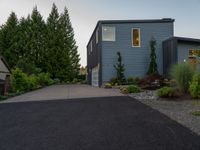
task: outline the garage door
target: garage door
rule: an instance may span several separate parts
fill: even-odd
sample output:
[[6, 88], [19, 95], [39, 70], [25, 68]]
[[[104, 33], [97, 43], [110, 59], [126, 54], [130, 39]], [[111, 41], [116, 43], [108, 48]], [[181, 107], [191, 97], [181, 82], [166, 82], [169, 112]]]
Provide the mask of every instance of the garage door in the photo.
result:
[[99, 86], [99, 71], [98, 66], [92, 69], [92, 85], [95, 86]]

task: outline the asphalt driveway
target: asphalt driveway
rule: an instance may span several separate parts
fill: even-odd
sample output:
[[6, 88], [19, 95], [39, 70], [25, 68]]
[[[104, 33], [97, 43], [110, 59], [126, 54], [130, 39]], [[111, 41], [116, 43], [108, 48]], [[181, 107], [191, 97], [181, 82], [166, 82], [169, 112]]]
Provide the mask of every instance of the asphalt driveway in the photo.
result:
[[77, 99], [69, 100], [32, 102], [14, 103], [0, 104], [0, 150], [200, 150], [200, 137], [190, 131], [190, 130], [171, 120], [157, 111], [129, 97], [105, 97], [103, 98], [95, 98]]
[[71, 99], [82, 98], [101, 97], [116, 96], [122, 96], [118, 89], [107, 89], [89, 86], [90, 85], [71, 85], [65, 84], [67, 85], [54, 85], [37, 90], [18, 96], [11, 98], [5, 101], [0, 102], [1, 103], [17, 102], [34, 101], [55, 100]]

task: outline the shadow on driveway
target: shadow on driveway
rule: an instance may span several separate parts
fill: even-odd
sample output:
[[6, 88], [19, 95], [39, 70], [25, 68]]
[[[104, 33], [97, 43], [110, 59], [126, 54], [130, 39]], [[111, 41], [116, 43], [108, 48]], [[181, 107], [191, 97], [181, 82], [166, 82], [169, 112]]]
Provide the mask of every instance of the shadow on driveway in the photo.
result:
[[88, 98], [83, 100], [81, 99], [68, 100], [52, 101], [32, 102], [16, 103], [0, 104], [0, 149], [3, 150], [200, 150], [200, 137], [193, 133], [188, 129], [149, 107], [129, 97], [108, 97], [106, 98]]

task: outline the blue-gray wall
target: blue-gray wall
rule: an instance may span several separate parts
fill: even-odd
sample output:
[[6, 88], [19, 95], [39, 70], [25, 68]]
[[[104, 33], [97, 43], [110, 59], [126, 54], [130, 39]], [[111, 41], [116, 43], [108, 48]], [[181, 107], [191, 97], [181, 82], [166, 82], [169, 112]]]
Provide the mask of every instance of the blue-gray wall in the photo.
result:
[[[152, 36], [156, 39], [157, 43], [157, 61], [159, 73], [162, 74], [163, 72], [163, 59], [162, 42], [167, 39], [173, 36], [174, 32], [173, 29], [174, 31], [173, 23], [168, 22], [166, 23], [143, 23], [111, 24], [103, 24], [103, 26], [112, 26], [116, 27], [116, 41], [114, 42], [108, 42], [102, 41], [102, 50], [101, 48], [102, 54], [102, 81], [104, 82], [109, 81], [112, 77], [116, 76], [116, 72], [113, 66], [113, 65], [117, 63], [117, 57], [116, 52], [120, 51], [122, 55], [124, 66], [125, 64], [125, 75], [126, 77], [133, 76], [144, 76], [146, 73], [148, 69], [150, 58], [150, 51], [149, 42]], [[132, 47], [132, 28], [140, 28], [140, 46], [141, 47], [137, 48]]]
[[178, 51], [177, 56], [178, 57], [177, 60], [179, 62], [183, 62], [185, 58], [186, 62], [188, 60], [189, 52], [190, 49], [200, 49], [200, 44], [196, 44], [186, 43], [178, 43], [177, 50]]

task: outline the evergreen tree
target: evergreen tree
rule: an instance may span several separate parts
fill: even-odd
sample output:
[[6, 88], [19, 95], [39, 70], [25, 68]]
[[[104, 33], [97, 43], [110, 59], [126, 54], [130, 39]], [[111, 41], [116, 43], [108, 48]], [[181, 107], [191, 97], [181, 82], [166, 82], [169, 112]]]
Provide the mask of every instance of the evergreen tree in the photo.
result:
[[150, 61], [149, 68], [147, 74], [158, 73], [157, 66], [156, 57], [157, 59], [156, 54], [156, 46], [157, 44], [155, 39], [153, 37], [150, 41], [151, 54], [150, 55]]
[[19, 59], [18, 54], [18, 42], [17, 44], [18, 38], [18, 20], [16, 14], [13, 12], [12, 12], [9, 17], [6, 23], [6, 24], [1, 27], [0, 42], [0, 53], [4, 56], [8, 63], [11, 68], [16, 65], [17, 60]]
[[61, 18], [61, 24], [65, 26], [65, 29], [66, 31], [62, 33], [65, 33], [65, 37], [64, 46], [69, 55], [69, 57], [67, 59], [71, 60], [68, 62], [70, 63], [69, 68], [70, 70], [69, 79], [72, 80], [78, 76], [80, 68], [79, 60], [80, 62], [80, 60], [78, 52], [78, 47], [76, 46], [76, 42], [74, 36], [74, 31], [71, 22], [69, 14], [67, 9], [65, 6], [64, 11], [63, 15], [62, 13], [60, 20]]
[[120, 85], [126, 82], [124, 81], [126, 80], [124, 75], [125, 67], [124, 69], [124, 64], [122, 64], [122, 60], [121, 53], [119, 52], [117, 52], [118, 58], [118, 62], [115, 66], [114, 64], [114, 68], [116, 69], [117, 74], [117, 78], [118, 82]]
[[[31, 62], [37, 66], [38, 67], [44, 67], [43, 62], [44, 64], [45, 58], [44, 60], [43, 56], [45, 52], [45, 35], [46, 29], [45, 22], [44, 22], [42, 17], [38, 11], [36, 6], [33, 10], [31, 15], [30, 28], [31, 32], [30, 30], [31, 37], [30, 42], [31, 43], [29, 52], [30, 50], [29, 62]], [[43, 69], [44, 71], [44, 68]]]
[[54, 78], [58, 77], [56, 75], [60, 67], [58, 63], [60, 59], [58, 56], [59, 56], [60, 49], [59, 40], [60, 42], [59, 35], [59, 14], [57, 8], [55, 4], [53, 4], [51, 12], [47, 20], [47, 38], [46, 43], [47, 41], [47, 47], [45, 55], [46, 61], [46, 67], [47, 71], [51, 74], [53, 78]]

